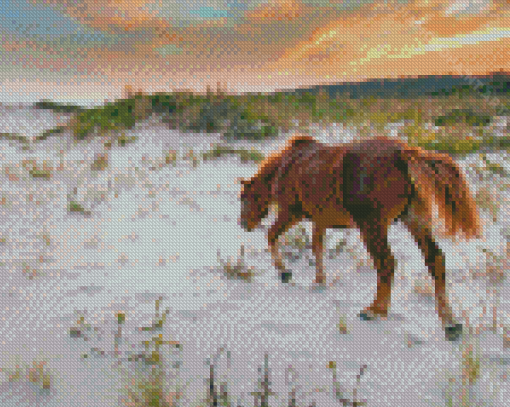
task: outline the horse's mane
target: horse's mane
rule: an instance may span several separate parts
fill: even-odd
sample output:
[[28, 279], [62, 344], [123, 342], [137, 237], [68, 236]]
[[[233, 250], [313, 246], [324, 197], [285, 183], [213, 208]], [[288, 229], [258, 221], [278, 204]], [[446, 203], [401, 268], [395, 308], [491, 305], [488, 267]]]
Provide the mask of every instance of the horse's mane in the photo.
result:
[[313, 137], [305, 135], [297, 135], [288, 140], [286, 147], [280, 151], [273, 152], [260, 165], [256, 178], [263, 180], [264, 183], [268, 184], [273, 180], [281, 166], [289, 163], [285, 162], [292, 159], [293, 152], [309, 146], [318, 143]]

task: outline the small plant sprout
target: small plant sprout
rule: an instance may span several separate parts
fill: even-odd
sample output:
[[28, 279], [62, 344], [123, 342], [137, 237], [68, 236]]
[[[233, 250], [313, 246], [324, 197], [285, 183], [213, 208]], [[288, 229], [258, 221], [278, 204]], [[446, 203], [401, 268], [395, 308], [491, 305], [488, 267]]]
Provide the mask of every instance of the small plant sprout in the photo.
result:
[[264, 369], [258, 367], [258, 371], [263, 374], [259, 381], [259, 391], [251, 392], [254, 398], [254, 405], [262, 407], [269, 407], [269, 396], [275, 396], [276, 394], [270, 390], [270, 386], [271, 382], [269, 376], [270, 370], [268, 364], [269, 357], [266, 352], [264, 360]]
[[[228, 393], [228, 386], [226, 381], [224, 380], [220, 382], [219, 389], [215, 379], [216, 365], [217, 360], [225, 350], [225, 348], [221, 347], [215, 356], [208, 359], [206, 362], [209, 366], [209, 375], [208, 386], [207, 399], [208, 405], [215, 406], [231, 406], [231, 402]], [[231, 363], [230, 356], [230, 351], [226, 351], [227, 359], [227, 369], [229, 372]]]
[[[145, 348], [145, 352], [142, 357], [146, 364], [159, 364], [161, 359], [160, 348], [163, 345], [167, 345], [174, 346], [178, 348], [180, 347], [180, 343], [177, 341], [167, 341], [163, 340], [163, 335], [159, 334], [151, 339], [150, 341], [143, 341]], [[152, 352], [150, 349], [153, 344], [155, 349]]]
[[33, 361], [33, 367], [29, 369], [28, 377], [30, 382], [38, 385], [45, 390], [50, 389], [51, 383], [51, 378], [48, 372], [44, 368], [47, 362], [43, 361], [39, 362]]
[[91, 169], [95, 171], [101, 171], [105, 170], [108, 166], [108, 153], [98, 153], [95, 157], [94, 161], [91, 165]]
[[71, 212], [76, 212], [81, 213], [86, 215], [91, 213], [90, 212], [90, 211], [85, 210], [85, 208], [75, 201], [70, 201], [68, 206], [68, 210]]
[[482, 187], [476, 194], [476, 202], [480, 208], [484, 210], [489, 211], [495, 223], [497, 220], [497, 216], [499, 211], [499, 207], [497, 203], [493, 193], [486, 187]]
[[481, 277], [487, 277], [490, 283], [494, 285], [500, 284], [504, 281], [506, 277], [505, 270], [507, 270], [509, 265], [508, 254], [510, 254], [509, 250], [509, 246], [507, 243], [506, 253], [502, 256], [497, 255], [493, 252], [487, 249], [483, 248], [479, 248], [486, 256], [486, 270], [482, 272], [477, 270], [472, 276], [476, 278]]
[[462, 370], [463, 384], [466, 385], [466, 384], [473, 385], [479, 377], [480, 373], [480, 360], [478, 354], [474, 355], [473, 350], [473, 346], [474, 345], [470, 344], [462, 350]]
[[92, 330], [91, 325], [85, 322], [85, 318], [83, 315], [79, 315], [79, 317], [76, 323], [76, 326], [71, 327], [69, 331], [71, 338], [82, 338], [86, 341], [90, 340], [89, 339], [85, 332], [88, 332]]
[[445, 396], [447, 405], [471, 406], [472, 396], [474, 396], [475, 389], [473, 387], [477, 382], [481, 375], [481, 365], [480, 352], [478, 346], [478, 337], [470, 333], [463, 341], [456, 353], [460, 363], [458, 367], [460, 368], [460, 372], [456, 372], [457, 368], [454, 370], [447, 370], [442, 376], [446, 373], [445, 377], [448, 383], [445, 389]]
[[177, 156], [177, 152], [174, 150], [170, 150], [165, 157], [165, 161], [167, 165], [171, 164], [175, 167], [176, 166]]
[[188, 153], [185, 155], [185, 159], [188, 159], [192, 164], [193, 168], [195, 168], [198, 166], [199, 162], [199, 157], [195, 155], [193, 149], [190, 149]]
[[424, 297], [431, 298], [435, 297], [434, 296], [434, 288], [429, 280], [425, 278], [424, 278], [417, 281], [416, 282], [414, 286], [414, 292]]
[[52, 168], [47, 165], [45, 160], [43, 164], [43, 168], [38, 167], [36, 160], [30, 159], [26, 159], [22, 161], [22, 165], [29, 173], [33, 178], [37, 178], [50, 179], [52, 175]]
[[119, 311], [116, 313], [116, 317], [118, 325], [117, 332], [115, 333], [114, 340], [114, 353], [115, 357], [119, 357], [121, 353], [119, 349], [119, 345], [122, 338], [122, 325], [125, 321], [126, 317], [124, 312], [123, 311]]
[[51, 238], [49, 234], [50, 233], [43, 233], [41, 237], [43, 241], [46, 245], [46, 246], [50, 246], [51, 244]]
[[253, 267], [246, 269], [244, 261], [244, 257], [245, 253], [244, 244], [242, 244], [240, 250], [240, 255], [236, 262], [231, 256], [227, 261], [221, 260], [221, 253], [219, 248], [217, 252], [218, 260], [227, 278], [236, 279], [240, 279], [248, 281], [254, 276]]
[[8, 374], [8, 381], [12, 383], [20, 380], [22, 376], [22, 370], [19, 364], [16, 364], [15, 368]]
[[162, 300], [162, 297], [159, 297], [159, 299], [155, 300], [155, 319], [152, 321], [151, 326], [144, 326], [139, 329], [142, 331], [153, 331], [157, 329], [162, 329], [165, 322], [166, 322], [166, 318], [170, 311], [168, 307], [160, 316], [160, 304]]
[[348, 406], [357, 407], [366, 405], [366, 400], [358, 401], [357, 396], [358, 388], [360, 384], [361, 377], [366, 369], [368, 365], [364, 365], [360, 367], [360, 372], [357, 376], [357, 386], [353, 390], [353, 399], [352, 401], [348, 399], [344, 396], [337, 378], [337, 374], [336, 371], [337, 365], [335, 361], [330, 361], [327, 368], [331, 369], [333, 378], [333, 384], [336, 400], [344, 406]]
[[347, 334], [348, 332], [348, 331], [345, 318], [344, 316], [341, 316], [337, 325], [338, 328], [340, 333], [343, 334]]
[[28, 366], [20, 361], [16, 363], [15, 368], [11, 370], [8, 370], [8, 381], [11, 383], [23, 381], [28, 379], [28, 382], [38, 386], [42, 390], [49, 390], [51, 387], [52, 379], [50, 374], [45, 366], [47, 365], [47, 361], [40, 361], [34, 360], [32, 363], [32, 367]]
[[347, 244], [346, 240], [345, 239], [342, 239], [338, 240], [334, 248], [330, 249], [329, 252], [329, 259], [334, 259], [338, 257], [344, 250]]
[[125, 321], [126, 317], [124, 312], [120, 311], [116, 313], [117, 320], [119, 325], [123, 324]]

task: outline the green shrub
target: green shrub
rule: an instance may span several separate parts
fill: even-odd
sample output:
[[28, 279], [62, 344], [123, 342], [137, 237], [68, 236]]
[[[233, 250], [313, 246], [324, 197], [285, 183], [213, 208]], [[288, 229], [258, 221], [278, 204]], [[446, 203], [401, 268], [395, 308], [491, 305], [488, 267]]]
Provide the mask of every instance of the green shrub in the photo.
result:
[[479, 115], [475, 113], [470, 109], [454, 109], [447, 114], [436, 118], [435, 123], [436, 126], [451, 126], [457, 124], [466, 124], [470, 126], [486, 126], [490, 125], [491, 121], [491, 116], [485, 115]]

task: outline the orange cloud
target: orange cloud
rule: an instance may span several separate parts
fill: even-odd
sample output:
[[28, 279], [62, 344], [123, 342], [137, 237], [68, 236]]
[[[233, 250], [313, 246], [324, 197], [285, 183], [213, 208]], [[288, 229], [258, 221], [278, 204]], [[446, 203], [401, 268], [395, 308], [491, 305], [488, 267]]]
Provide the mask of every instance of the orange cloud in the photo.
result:
[[[463, 49], [471, 48], [469, 44], [463, 45], [452, 40], [452, 49], [448, 45], [448, 41], [440, 42], [439, 38], [472, 33], [487, 27], [493, 27], [496, 20], [504, 27], [508, 27], [510, 21], [506, 18], [503, 23], [501, 18], [494, 17], [496, 8], [491, 6], [479, 12], [477, 17], [468, 14], [457, 16], [447, 16], [448, 5], [442, 2], [428, 1], [419, 1], [389, 13], [382, 13], [381, 5], [369, 6], [354, 16], [344, 17], [319, 29], [308, 38], [289, 50], [277, 61], [267, 67], [268, 71], [279, 72], [294, 75], [307, 72], [317, 77], [327, 75], [337, 77], [349, 75], [375, 77], [388, 75], [393, 76], [397, 71], [404, 75], [410, 70], [433, 72], [437, 74], [445, 73], [442, 68], [429, 69], [436, 64], [441, 64], [434, 46], [445, 56], [461, 53]], [[475, 59], [464, 68], [473, 68], [481, 63]], [[497, 42], [488, 48], [500, 49], [502, 44]], [[445, 62], [444, 69], [451, 69], [450, 63]], [[484, 46], [477, 48], [481, 53], [488, 42], [484, 42]], [[427, 48], [428, 43], [434, 45]]]
[[[447, 1], [419, 0], [401, 6], [396, 0], [363, 6], [357, 11], [340, 13], [296, 0], [268, 0], [255, 9], [245, 13], [244, 19], [226, 18], [200, 21], [183, 28], [173, 27], [170, 19], [157, 18], [150, 10], [148, 0], [75, 0], [73, 8], [67, 0], [44, 0], [46, 5], [50, 2], [67, 5], [66, 13], [85, 25], [114, 33], [124, 30], [152, 33], [144, 41], [130, 42], [127, 53], [115, 47], [79, 48], [74, 66], [78, 72], [102, 72], [112, 79], [132, 77], [140, 80], [161, 74], [166, 78], [185, 77], [190, 71], [208, 74], [214, 71], [219, 73], [212, 83], [223, 78], [245, 85], [252, 81], [283, 87], [296, 87], [305, 83], [315, 83], [368, 78], [459, 73], [484, 73], [501, 68], [508, 70], [508, 40], [496, 38], [491, 42], [489, 28], [508, 28], [510, 15], [501, 2], [489, 2], [472, 13], [458, 12], [451, 4], [465, 5], [461, 0]], [[13, 40], [2, 44], [5, 50], [22, 53], [29, 44]], [[481, 43], [476, 44], [477, 36], [471, 35], [468, 42], [464, 36], [478, 32]], [[51, 49], [44, 49], [38, 44], [37, 49], [50, 53]], [[55, 67], [55, 63], [48, 61], [50, 67]], [[173, 53], [172, 48], [183, 52]], [[31, 0], [40, 4], [43, 0]], [[57, 67], [64, 63], [58, 60]]]
[[[366, 17], [361, 13], [356, 16], [343, 18], [321, 28], [311, 35], [309, 39], [301, 42], [291, 50], [287, 51], [283, 57], [275, 64], [275, 68], [285, 69], [298, 63], [317, 62], [318, 59], [325, 64], [331, 63], [340, 64], [344, 63], [349, 64], [367, 56], [370, 51], [376, 56], [378, 47], [383, 52], [392, 52], [399, 51], [404, 44], [415, 41], [417, 32], [411, 29], [409, 24], [410, 16], [405, 19], [399, 16], [385, 14]], [[423, 32], [421, 41], [425, 41], [431, 36]]]
[[279, 21], [286, 20], [292, 20], [303, 15], [304, 9], [301, 3], [295, 0], [270, 0], [266, 3], [264, 3], [255, 9], [245, 14], [247, 19], [257, 23], [271, 22], [275, 20]]
[[366, 66], [363, 71], [370, 77], [384, 76], [389, 77], [426, 75], [445, 75], [449, 74], [460, 75], [466, 74], [473, 75], [483, 75], [496, 70], [501, 69], [508, 71], [510, 68], [510, 39], [504, 39], [499, 41], [465, 45], [460, 48], [442, 50], [429, 52], [421, 55], [416, 55], [412, 58], [408, 60], [402, 59], [386, 60]]
[[[81, 24], [109, 32], [113, 28], [123, 28], [127, 31], [138, 28], [151, 28], [160, 29], [169, 27], [168, 19], [158, 18], [150, 11], [150, 5], [154, 1], [140, 0], [103, 0], [99, 1], [87, 0], [82, 0], [79, 7], [70, 5], [64, 0], [53, 0], [54, 3], [64, 3], [65, 8], [64, 12], [68, 15], [78, 20]], [[32, 3], [37, 4], [41, 3], [48, 4], [48, 0], [32, 0]], [[148, 11], [144, 6], [149, 4]]]
[[413, 5], [413, 11], [416, 11], [422, 15], [423, 21], [422, 28], [432, 33], [436, 36], [448, 37], [461, 34], [466, 34], [472, 32], [492, 23], [497, 13], [501, 6], [488, 2], [484, 8], [471, 13], [456, 13], [454, 7], [458, 2], [447, 3], [441, 2], [434, 2], [431, 8], [425, 0]]

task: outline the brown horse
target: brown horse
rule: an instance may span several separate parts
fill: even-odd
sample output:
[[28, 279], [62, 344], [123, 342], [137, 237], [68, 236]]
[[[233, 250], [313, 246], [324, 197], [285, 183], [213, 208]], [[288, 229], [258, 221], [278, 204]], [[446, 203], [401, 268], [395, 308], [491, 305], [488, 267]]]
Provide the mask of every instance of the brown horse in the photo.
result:
[[276, 203], [278, 208], [277, 219], [268, 232], [268, 241], [273, 261], [284, 283], [289, 282], [293, 274], [285, 269], [277, 244], [279, 236], [304, 218], [313, 221], [312, 247], [316, 260], [316, 284], [325, 285], [325, 275], [323, 269], [323, 236], [327, 228], [359, 228], [362, 239], [377, 269], [377, 293], [371, 306], [360, 313], [360, 317], [365, 320], [387, 315], [390, 304], [395, 262], [388, 241], [388, 227], [398, 218], [407, 226], [422, 252], [435, 285], [436, 309], [448, 339], [455, 340], [462, 333], [462, 324], [455, 324], [445, 290], [445, 259], [441, 250], [433, 239], [432, 228], [439, 223], [433, 213], [434, 201], [445, 226], [444, 236], [453, 237], [460, 234], [467, 238], [480, 237], [481, 229], [476, 206], [463, 175], [450, 156], [426, 151], [420, 148], [412, 147], [403, 142], [382, 137], [335, 146], [323, 144], [308, 136], [297, 136], [290, 140], [285, 148], [266, 159], [255, 176], [248, 180], [242, 180], [240, 225], [247, 231], [253, 230], [267, 214], [271, 204]]

